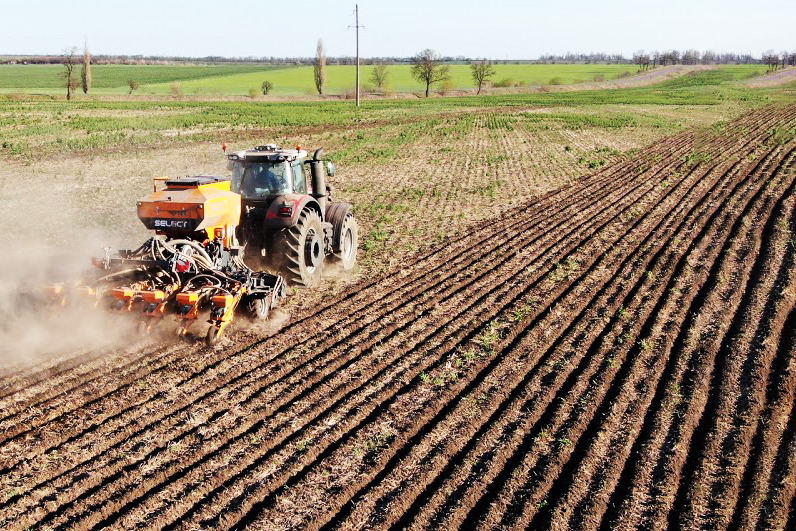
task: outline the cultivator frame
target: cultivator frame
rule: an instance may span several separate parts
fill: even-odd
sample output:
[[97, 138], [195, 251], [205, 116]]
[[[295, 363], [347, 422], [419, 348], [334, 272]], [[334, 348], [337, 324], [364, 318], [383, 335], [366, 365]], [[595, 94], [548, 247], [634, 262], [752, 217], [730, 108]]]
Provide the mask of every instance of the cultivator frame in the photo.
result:
[[[110, 248], [106, 248], [104, 257], [94, 260], [95, 272], [75, 284], [61, 283], [44, 286], [45, 297], [53, 306], [65, 306], [74, 300], [89, 301], [114, 313], [139, 315], [138, 328], [144, 334], [162, 325], [168, 315], [174, 316], [179, 324], [176, 334], [186, 338], [199, 319], [205, 317], [210, 325], [205, 335], [208, 344], [216, 343], [243, 305], [254, 318], [267, 318], [269, 310], [277, 306], [286, 293], [286, 285], [282, 276], [263, 271], [255, 272], [244, 263], [236, 237], [236, 228], [240, 221], [241, 197], [230, 190], [230, 179], [222, 177], [200, 176], [174, 179], [156, 177], [153, 194], [137, 202], [139, 219], [157, 234], [134, 250], [121, 250], [112, 257]], [[165, 181], [165, 188], [158, 190], [158, 181]]]
[[138, 315], [137, 329], [142, 333], [150, 333], [162, 327], [168, 316], [173, 316], [178, 324], [176, 332], [179, 337], [187, 337], [200, 319], [205, 316], [209, 326], [205, 334], [206, 341], [211, 345], [220, 338], [242, 305], [255, 318], [267, 318], [268, 310], [277, 306], [285, 293], [285, 283], [281, 276], [265, 272], [255, 272], [245, 265], [234, 249], [225, 249], [220, 238], [203, 246], [189, 240], [167, 241], [155, 235], [134, 251], [119, 250], [118, 256], [110, 256], [110, 249], [106, 249], [105, 257], [94, 261], [97, 273], [94, 279], [86, 279], [72, 286], [65, 283], [45, 286], [45, 293], [53, 305], [88, 304], [106, 309], [112, 313]]

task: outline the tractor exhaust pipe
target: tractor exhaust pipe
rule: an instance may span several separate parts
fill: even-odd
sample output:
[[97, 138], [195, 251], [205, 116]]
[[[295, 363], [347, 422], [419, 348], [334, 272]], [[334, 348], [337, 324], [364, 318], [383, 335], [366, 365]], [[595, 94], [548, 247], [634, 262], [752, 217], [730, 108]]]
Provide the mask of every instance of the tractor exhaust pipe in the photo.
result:
[[310, 195], [318, 201], [322, 212], [326, 212], [327, 194], [322, 157], [324, 149], [320, 148], [314, 152], [313, 157], [309, 164], [310, 168], [312, 189], [313, 191]]

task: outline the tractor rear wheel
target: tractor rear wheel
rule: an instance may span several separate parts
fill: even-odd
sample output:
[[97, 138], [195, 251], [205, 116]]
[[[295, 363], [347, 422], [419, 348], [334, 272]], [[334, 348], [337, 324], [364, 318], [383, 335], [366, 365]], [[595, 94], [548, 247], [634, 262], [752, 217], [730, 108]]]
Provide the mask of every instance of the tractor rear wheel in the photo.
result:
[[320, 216], [315, 210], [304, 210], [300, 215], [296, 225], [292, 228], [283, 230], [275, 242], [275, 251], [284, 255], [284, 269], [288, 278], [292, 284], [305, 287], [314, 287], [318, 285], [321, 279], [324, 259], [324, 235]]

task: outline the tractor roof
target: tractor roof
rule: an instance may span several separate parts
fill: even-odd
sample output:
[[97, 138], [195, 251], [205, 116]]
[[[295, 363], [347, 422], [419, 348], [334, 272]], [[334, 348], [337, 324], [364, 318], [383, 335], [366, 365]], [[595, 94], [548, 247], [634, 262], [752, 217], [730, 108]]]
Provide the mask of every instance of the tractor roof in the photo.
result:
[[268, 145], [259, 146], [251, 149], [233, 152], [228, 155], [228, 159], [235, 161], [236, 160], [269, 161], [274, 162], [291, 161], [302, 158], [306, 158], [308, 155], [307, 151], [297, 146], [298, 149], [283, 149], [274, 144], [266, 144]]

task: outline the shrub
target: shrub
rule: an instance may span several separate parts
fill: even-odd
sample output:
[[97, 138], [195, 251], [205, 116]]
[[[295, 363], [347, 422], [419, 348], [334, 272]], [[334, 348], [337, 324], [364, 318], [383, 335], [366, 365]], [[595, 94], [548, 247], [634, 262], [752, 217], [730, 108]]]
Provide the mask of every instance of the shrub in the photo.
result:
[[440, 81], [438, 89], [438, 93], [443, 96], [453, 91], [454, 87], [453, 83], [448, 79]]
[[494, 83], [495, 88], [496, 87], [502, 88], [509, 87], [513, 87], [515, 82], [513, 78], [505, 78], [501, 80]]
[[257, 89], [253, 88], [249, 88], [248, 90], [248, 94], [251, 99], [253, 99], [257, 97], [258, 93]]
[[175, 82], [171, 84], [171, 95], [175, 97], [179, 97], [182, 96], [182, 89], [180, 83]]
[[551, 85], [562, 85], [564, 84], [564, 80], [560, 77], [555, 77], [551, 79], [550, 78], [549, 83]]
[[606, 79], [605, 75], [601, 74], [595, 74], [593, 77], [593, 81], [596, 82], [602, 82], [606, 80]]

